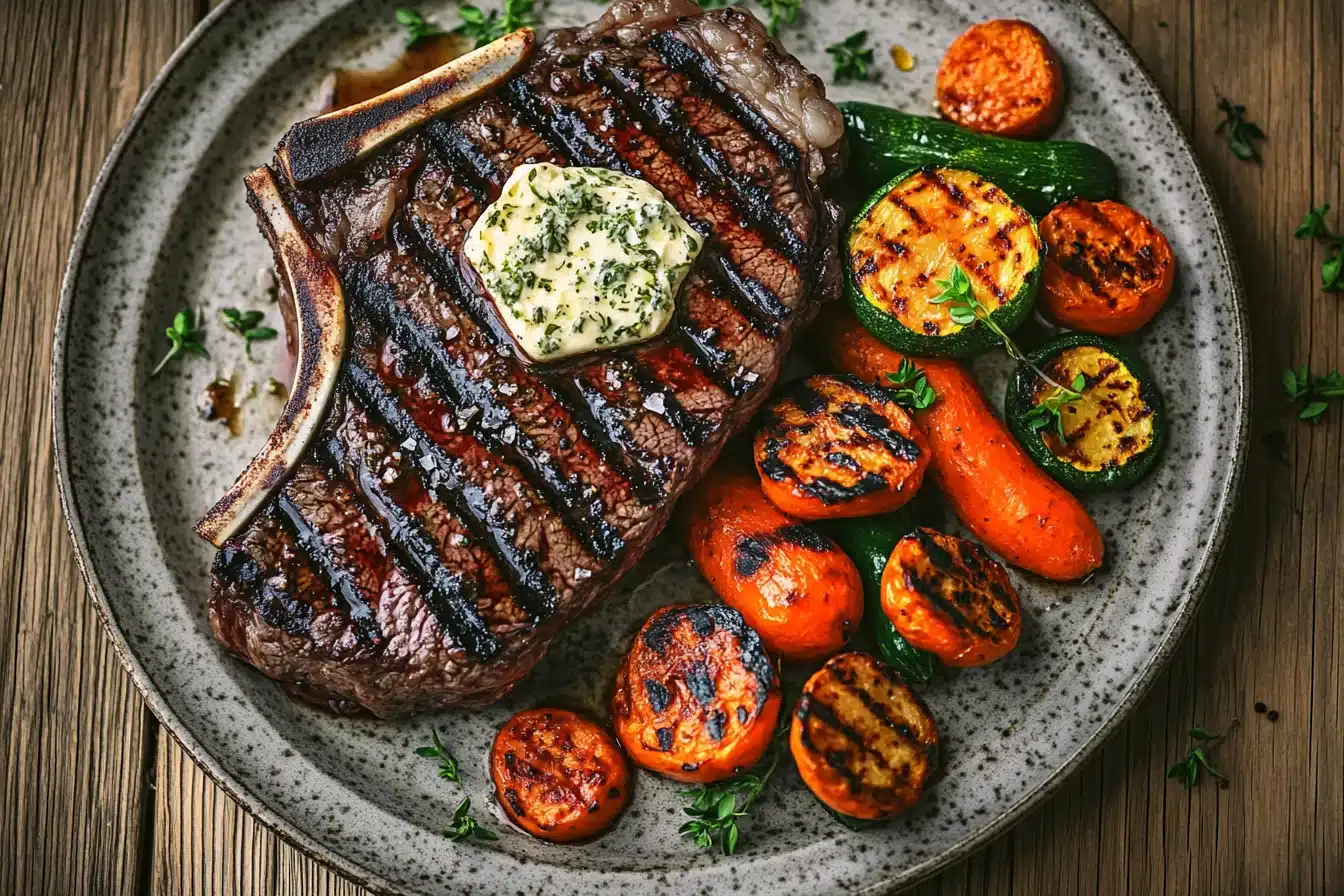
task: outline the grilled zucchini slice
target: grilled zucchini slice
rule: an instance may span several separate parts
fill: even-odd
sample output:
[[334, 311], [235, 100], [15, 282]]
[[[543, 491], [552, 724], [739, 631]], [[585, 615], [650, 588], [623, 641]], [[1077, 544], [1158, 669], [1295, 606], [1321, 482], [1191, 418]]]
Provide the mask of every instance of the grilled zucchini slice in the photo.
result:
[[808, 680], [791, 722], [790, 748], [802, 779], [822, 803], [839, 814], [857, 819], [882, 820], [915, 806], [936, 768], [939, 739], [936, 723], [925, 705], [887, 665], [869, 654], [855, 652], [836, 655]]
[[1112, 490], [1131, 486], [1151, 471], [1166, 441], [1168, 424], [1163, 402], [1150, 370], [1131, 349], [1105, 337], [1076, 333], [1056, 339], [1030, 355], [1032, 362], [1059, 384], [1078, 388], [1083, 398], [1060, 405], [1058, 417], [1035, 410], [1058, 394], [1056, 387], [1042, 380], [1028, 365], [1020, 365], [1009, 382], [1004, 410], [1012, 431], [1037, 464], [1060, 483], [1078, 492]]
[[998, 346], [1000, 339], [980, 320], [963, 325], [953, 321], [951, 304], [934, 302], [944, 292], [938, 282], [951, 280], [954, 267], [960, 267], [970, 280], [972, 294], [1003, 332], [1011, 332], [1027, 318], [1039, 287], [1044, 246], [1032, 217], [999, 188], [978, 174], [958, 169], [927, 167], [899, 176], [873, 195], [857, 215], [847, 235], [847, 296], [861, 322], [885, 343], [902, 352], [924, 356], [967, 357]]

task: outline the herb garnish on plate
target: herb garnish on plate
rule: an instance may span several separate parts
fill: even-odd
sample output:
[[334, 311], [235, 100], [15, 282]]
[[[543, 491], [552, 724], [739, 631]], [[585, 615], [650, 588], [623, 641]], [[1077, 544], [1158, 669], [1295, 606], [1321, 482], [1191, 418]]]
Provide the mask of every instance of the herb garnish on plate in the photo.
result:
[[948, 304], [950, 320], [962, 326], [969, 326], [979, 321], [1000, 339], [1008, 355], [1014, 360], [1027, 366], [1056, 390], [1029, 412], [1027, 419], [1034, 432], [1053, 424], [1065, 442], [1061, 408], [1070, 402], [1081, 399], [1085, 380], [1080, 376], [1075, 378], [1070, 387], [1060, 384], [1036, 365], [992, 318], [990, 312], [973, 294], [969, 277], [959, 265], [954, 264], [948, 279], [935, 281], [942, 293], [930, 300], [935, 304]]
[[202, 332], [199, 325], [199, 316], [190, 308], [185, 308], [176, 314], [170, 327], [166, 328], [165, 333], [171, 344], [169, 351], [151, 372], [151, 377], [157, 375], [171, 360], [184, 354], [197, 354], [208, 358], [209, 355], [201, 340]]
[[[443, 836], [454, 843], [474, 838], [480, 840], [497, 840], [498, 836], [492, 831], [481, 824], [471, 813], [470, 798], [464, 797], [456, 807], [449, 827], [443, 830]], [[414, 751], [418, 756], [439, 760], [438, 777], [460, 785], [460, 780], [457, 762], [441, 742], [436, 729], [431, 729], [432, 745], [419, 747]]]
[[536, 24], [537, 20], [533, 14], [534, 0], [504, 0], [503, 12], [492, 10], [487, 14], [474, 5], [467, 4], [459, 7], [459, 13], [463, 21], [454, 31], [473, 40], [475, 47], [480, 47], [520, 28]]
[[406, 50], [411, 50], [424, 40], [448, 33], [436, 23], [426, 19], [416, 9], [406, 8], [396, 8], [395, 15], [397, 22], [406, 28], [407, 33], [405, 46]]
[[221, 314], [228, 328], [244, 338], [246, 354], [250, 360], [254, 360], [251, 351], [253, 342], [273, 340], [278, 334], [274, 328], [260, 325], [264, 317], [264, 313], [256, 310], [241, 312], [235, 308], [230, 307], [222, 309]]
[[903, 358], [895, 373], [887, 373], [886, 378], [891, 384], [890, 388], [894, 390], [893, 399], [908, 410], [915, 411], [929, 408], [937, 399], [937, 393], [929, 383], [923, 371], [908, 358]]
[[849, 80], [868, 80], [869, 68], [873, 61], [873, 50], [866, 46], [868, 35], [867, 30], [861, 30], [826, 48], [826, 52], [832, 56], [834, 61], [833, 79], [838, 83]]

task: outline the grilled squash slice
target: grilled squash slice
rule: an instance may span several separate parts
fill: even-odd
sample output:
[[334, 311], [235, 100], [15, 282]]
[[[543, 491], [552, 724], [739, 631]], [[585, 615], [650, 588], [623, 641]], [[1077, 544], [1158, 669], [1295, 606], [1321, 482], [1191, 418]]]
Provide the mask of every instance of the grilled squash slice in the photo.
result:
[[861, 322], [889, 346], [915, 355], [963, 357], [983, 352], [997, 345], [1000, 339], [979, 319], [963, 324], [954, 321], [952, 304], [936, 302], [957, 266], [969, 277], [973, 297], [1004, 333], [1012, 331], [1028, 316], [1039, 285], [1044, 245], [1032, 217], [989, 180], [969, 171], [934, 167], [920, 169], [896, 178], [872, 196], [851, 225], [847, 241], [848, 298]]
[[1166, 440], [1167, 421], [1163, 402], [1150, 370], [1132, 350], [1107, 338], [1086, 334], [1072, 334], [1050, 342], [1029, 357], [1058, 384], [1076, 387], [1082, 398], [1058, 404], [1058, 414], [1043, 414], [1040, 409], [1058, 401], [1059, 389], [1046, 382], [1027, 365], [1020, 365], [1009, 383], [1004, 410], [1012, 431], [1039, 466], [1065, 486], [1078, 491], [1111, 490], [1130, 486], [1151, 471]]
[[915, 806], [936, 768], [939, 738], [936, 725], [926, 706], [892, 670], [872, 655], [846, 652], [831, 659], [807, 681], [791, 723], [790, 748], [801, 778], [822, 803], [840, 815], [865, 820], [882, 820]]

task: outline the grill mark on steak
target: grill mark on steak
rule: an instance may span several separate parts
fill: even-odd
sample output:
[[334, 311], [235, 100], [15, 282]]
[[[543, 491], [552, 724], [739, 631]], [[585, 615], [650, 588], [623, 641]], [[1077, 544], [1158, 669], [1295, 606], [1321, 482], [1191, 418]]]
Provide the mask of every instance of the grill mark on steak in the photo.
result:
[[278, 515], [299, 547], [321, 572], [342, 611], [350, 618], [356, 635], [362, 643], [371, 648], [379, 647], [383, 641], [383, 634], [369, 603], [360, 592], [351, 568], [358, 568], [359, 564], [350, 562], [339, 549], [334, 549], [325, 542], [319, 529], [307, 520], [286, 487], [279, 495], [276, 501]]
[[[559, 437], [536, 412], [544, 410], [542, 404], [532, 404], [530, 412], [518, 405], [519, 392], [526, 392], [525, 401], [543, 400], [541, 384], [522, 376], [519, 366], [500, 354], [499, 347], [486, 341], [472, 319], [453, 312], [448, 295], [422, 282], [423, 271], [406, 257], [389, 251], [349, 269], [344, 278], [350, 295], [383, 330], [412, 352], [446, 397], [452, 399], [453, 415], [464, 415], [469, 408], [476, 408], [469, 421], [470, 431], [494, 453], [509, 459], [565, 519], [594, 555], [610, 560], [625, 550], [625, 540], [606, 515], [607, 509], [597, 486], [563, 470], [555, 453], [570, 454], [559, 445]], [[616, 486], [619, 501], [627, 490], [605, 463], [594, 463], [602, 485]], [[500, 386], [507, 386], [513, 395], [501, 395]], [[586, 469], [582, 464], [570, 469]]]
[[[355, 489], [369, 511], [367, 515], [378, 522], [386, 540], [407, 572], [411, 574], [442, 630], [475, 658], [484, 660], [496, 655], [500, 646], [474, 607], [474, 583], [443, 564], [438, 547], [428, 534], [422, 522], [399, 503], [383, 480], [371, 472], [368, 464], [358, 460], [351, 462], [342, 443], [334, 437], [320, 438], [310, 450], [314, 460], [326, 467], [330, 474], [343, 476], [349, 486]], [[406, 481], [407, 470], [400, 473], [402, 483]]]
[[783, 166], [770, 146], [739, 127], [731, 114], [707, 97], [695, 94], [685, 74], [669, 71], [656, 56], [625, 62], [614, 53], [590, 55], [583, 65], [586, 77], [603, 85], [638, 112], [646, 130], [655, 134], [700, 171], [728, 189], [746, 215], [764, 230], [777, 236], [790, 259], [799, 264], [807, 263], [814, 219], [799, 193], [797, 172]]
[[712, 282], [693, 271], [686, 281], [679, 325], [683, 336], [701, 363], [712, 371], [716, 380], [731, 395], [739, 399], [753, 389], [768, 369], [768, 361], [775, 348], [769, 337], [756, 328], [737, 306], [724, 297]]
[[[504, 92], [540, 133], [547, 134], [576, 160], [590, 166], [605, 167], [645, 180], [660, 190], [690, 224], [710, 241], [701, 255], [721, 271], [729, 284], [768, 318], [780, 320], [787, 318], [803, 293], [800, 272], [788, 257], [770, 245], [760, 232], [746, 226], [739, 211], [719, 193], [700, 184], [649, 135], [636, 128], [616, 101], [595, 88], [566, 83], [566, 94], [537, 83], [544, 80], [544, 71], [535, 70], [510, 81]], [[577, 72], [558, 70], [554, 76], [568, 75], [571, 81], [578, 81]]]
[[[343, 373], [349, 390], [400, 442], [414, 439], [442, 475], [439, 485], [429, 490], [437, 499], [454, 507], [458, 515], [488, 548], [515, 589], [518, 600], [534, 620], [544, 619], [552, 613], [559, 598], [556, 587], [542, 568], [539, 552], [524, 539], [521, 545], [514, 539], [521, 521], [504, 516], [506, 497], [494, 493], [498, 490], [474, 480], [478, 472], [490, 475], [496, 472], [491, 459], [468, 458], [476, 463], [450, 454], [419, 426], [417, 421], [372, 371], [358, 361], [348, 360]], [[533, 509], [536, 502], [528, 502]]]
[[669, 67], [689, 76], [701, 91], [732, 111], [735, 118], [748, 130], [771, 148], [785, 166], [801, 172], [806, 166], [796, 145], [781, 134], [741, 95], [729, 88], [717, 74], [711, 61], [671, 32], [662, 32], [652, 36], [648, 45], [659, 53]]

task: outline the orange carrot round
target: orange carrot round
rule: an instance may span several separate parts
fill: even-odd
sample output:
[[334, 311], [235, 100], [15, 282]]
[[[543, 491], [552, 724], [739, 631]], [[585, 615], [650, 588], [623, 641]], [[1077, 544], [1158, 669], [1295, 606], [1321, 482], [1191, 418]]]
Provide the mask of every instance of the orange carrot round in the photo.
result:
[[555, 842], [569, 842], [596, 837], [614, 821], [629, 801], [631, 785], [629, 762], [612, 736], [597, 724], [565, 709], [540, 708], [517, 713], [502, 726], [493, 744], [490, 761], [492, 779], [499, 802], [510, 819], [533, 836]]
[[1061, 61], [1043, 34], [1029, 23], [1018, 20], [994, 20], [972, 26], [949, 46], [938, 69], [936, 84], [937, 104], [943, 117], [976, 131], [1010, 137], [1035, 137], [1044, 135], [1057, 124], [1064, 105], [1065, 83]]
[[897, 510], [915, 496], [922, 482], [930, 460], [926, 441], [905, 410], [886, 392], [849, 375], [820, 375], [795, 383], [764, 414], [765, 421], [755, 440], [754, 455], [763, 491], [773, 504], [789, 514], [807, 520], [868, 516]]
[[[1101, 567], [1104, 551], [1101, 532], [1080, 501], [1036, 466], [986, 402], [972, 374], [960, 363], [944, 359], [911, 359], [922, 369], [938, 398], [928, 409], [916, 412], [916, 419], [931, 446], [933, 479], [962, 523], [986, 546], [1011, 564], [1056, 581], [1080, 580]], [[898, 368], [904, 356], [877, 340], [851, 315], [832, 312], [821, 327], [822, 342], [836, 368], [875, 383], [887, 382], [886, 375]]]
[[675, 780], [704, 783], [725, 779], [746, 770], [762, 758], [774, 735], [782, 700], [778, 677], [759, 640], [737, 611], [722, 605], [669, 606], [655, 612], [639, 631], [618, 673], [612, 704], [613, 723], [620, 741], [637, 765]]
[[1040, 232], [1048, 247], [1038, 308], [1049, 318], [1064, 326], [1092, 334], [1114, 336], [1131, 334], [1148, 323], [1164, 305], [1173, 289], [1175, 265], [1172, 249], [1166, 237], [1144, 216], [1119, 202], [1072, 199], [1057, 206], [1040, 222]]

